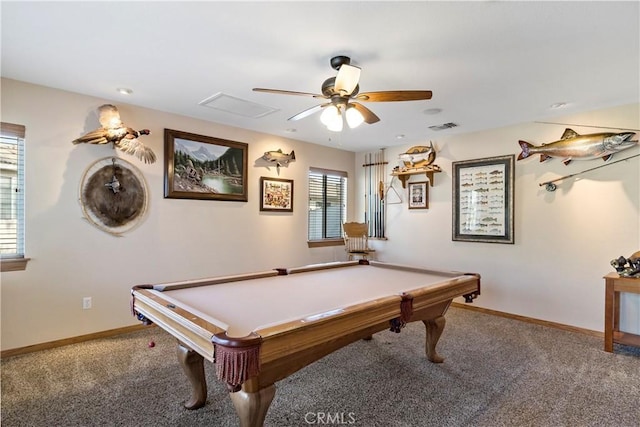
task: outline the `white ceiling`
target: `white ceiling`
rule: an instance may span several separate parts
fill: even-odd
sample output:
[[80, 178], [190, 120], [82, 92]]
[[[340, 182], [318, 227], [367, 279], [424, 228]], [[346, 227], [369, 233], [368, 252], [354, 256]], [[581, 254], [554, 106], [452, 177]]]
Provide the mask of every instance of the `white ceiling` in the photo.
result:
[[[398, 145], [423, 144], [443, 136], [533, 121], [552, 121], [554, 116], [640, 102], [640, 1], [611, 2], [509, 2], [487, 1], [461, 2], [354, 2], [2, 2], [2, 76], [28, 82], [99, 97], [116, 103], [126, 103], [353, 151], [363, 151]], [[319, 121], [319, 113], [294, 122], [286, 119], [322, 101], [313, 98], [252, 92], [254, 86], [321, 94], [321, 82], [337, 73], [329, 66], [330, 57], [341, 54], [352, 57], [352, 64], [361, 67], [360, 92], [392, 90], [433, 90], [433, 98], [428, 101], [365, 103], [382, 121], [339, 133], [328, 132]], [[198, 102], [218, 93], [278, 109], [262, 118], [250, 118], [202, 106]], [[460, 125], [452, 130], [432, 131], [428, 127], [450, 122]], [[115, 92], [120, 86], [134, 90], [128, 97]], [[564, 109], [550, 109], [552, 103], [567, 103]], [[122, 121], [133, 127], [144, 127], [144, 123], [130, 123], [125, 116]], [[442, 109], [440, 114], [428, 114], [429, 109]]]

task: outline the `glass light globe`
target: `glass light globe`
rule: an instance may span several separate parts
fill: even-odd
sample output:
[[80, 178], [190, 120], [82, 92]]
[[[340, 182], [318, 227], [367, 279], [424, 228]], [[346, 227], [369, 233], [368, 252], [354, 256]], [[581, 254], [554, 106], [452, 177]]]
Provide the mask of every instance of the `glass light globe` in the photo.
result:
[[362, 124], [364, 122], [364, 118], [360, 112], [355, 108], [355, 107], [351, 106], [346, 110], [345, 116], [346, 114], [346, 120], [350, 128], [355, 128]]
[[321, 122], [326, 126], [327, 126], [334, 121], [336, 116], [339, 116], [340, 112], [339, 114], [338, 108], [334, 105], [331, 105], [327, 107], [326, 106], [320, 117]]

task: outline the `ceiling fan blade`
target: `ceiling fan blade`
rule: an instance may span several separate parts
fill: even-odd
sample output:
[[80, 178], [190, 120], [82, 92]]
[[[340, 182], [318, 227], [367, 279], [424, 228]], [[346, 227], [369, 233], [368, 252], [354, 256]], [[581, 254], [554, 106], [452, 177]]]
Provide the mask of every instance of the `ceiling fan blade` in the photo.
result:
[[361, 70], [359, 67], [352, 66], [347, 64], [342, 64], [339, 69], [335, 81], [335, 91], [343, 95], [350, 95], [354, 90], [358, 84], [360, 76]]
[[307, 109], [289, 118], [288, 120], [293, 121], [301, 119], [313, 114], [325, 107], [332, 104], [329, 102], [327, 103], [321, 104]]
[[259, 88], [253, 88], [253, 91], [277, 94], [291, 95], [306, 96], [310, 96], [316, 98], [322, 98], [327, 99], [327, 97], [323, 95], [319, 94], [310, 93], [284, 90], [273, 89]]
[[403, 90], [401, 91], [392, 91], [370, 92], [362, 93], [353, 98], [357, 100], [369, 102], [386, 102], [403, 101], [426, 100], [432, 99], [432, 91]]
[[379, 117], [373, 113], [373, 112], [363, 105], [356, 102], [351, 102], [350, 105], [352, 105], [357, 111], [361, 113], [363, 117], [365, 122], [369, 124], [372, 124], [377, 122], [380, 121]]

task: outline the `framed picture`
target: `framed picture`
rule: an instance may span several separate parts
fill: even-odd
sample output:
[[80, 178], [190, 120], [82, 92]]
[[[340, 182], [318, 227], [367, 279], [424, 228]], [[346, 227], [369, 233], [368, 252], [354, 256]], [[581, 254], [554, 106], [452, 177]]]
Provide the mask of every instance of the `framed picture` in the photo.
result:
[[247, 202], [248, 144], [174, 130], [165, 129], [164, 136], [165, 152], [164, 197], [171, 198], [238, 201]]
[[268, 211], [293, 212], [293, 180], [261, 177], [260, 180], [261, 189], [260, 194], [261, 199], [260, 206], [260, 211]]
[[457, 241], [486, 242], [514, 244], [513, 203], [514, 155], [502, 156], [473, 160], [453, 162], [453, 233], [452, 240]]
[[426, 181], [424, 182], [416, 182], [408, 184], [408, 209], [428, 209], [428, 182]]

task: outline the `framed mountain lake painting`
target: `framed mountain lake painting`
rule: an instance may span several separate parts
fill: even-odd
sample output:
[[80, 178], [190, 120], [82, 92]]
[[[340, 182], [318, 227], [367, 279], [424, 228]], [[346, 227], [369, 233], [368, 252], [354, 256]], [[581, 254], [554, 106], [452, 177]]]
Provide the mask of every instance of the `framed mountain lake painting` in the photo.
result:
[[165, 129], [164, 134], [165, 167], [164, 176], [164, 198], [172, 198], [235, 201], [247, 202], [248, 144], [213, 137], [198, 135], [186, 132], [169, 129]]
[[452, 162], [453, 172], [453, 220], [452, 240], [457, 241], [484, 242], [514, 244], [513, 206], [514, 170], [515, 155], [508, 155], [472, 160]]

